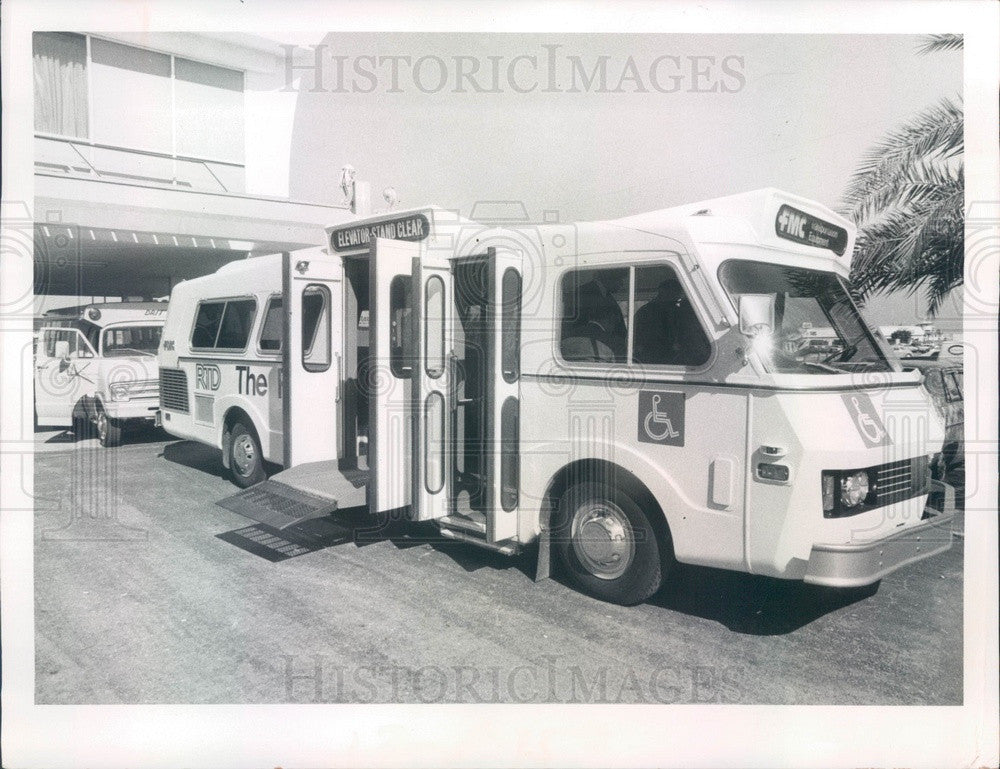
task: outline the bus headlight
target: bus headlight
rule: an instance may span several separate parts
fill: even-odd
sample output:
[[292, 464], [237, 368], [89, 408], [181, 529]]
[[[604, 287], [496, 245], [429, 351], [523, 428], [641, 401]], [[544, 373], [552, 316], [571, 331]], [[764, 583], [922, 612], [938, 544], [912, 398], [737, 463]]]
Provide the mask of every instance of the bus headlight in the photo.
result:
[[129, 383], [117, 383], [109, 385], [109, 390], [112, 400], [117, 401], [128, 401], [130, 397], [130, 387]]
[[857, 471], [852, 473], [846, 474], [842, 477], [840, 487], [840, 501], [844, 508], [853, 508], [860, 504], [867, 496], [869, 492], [869, 488], [868, 475], [866, 471]]

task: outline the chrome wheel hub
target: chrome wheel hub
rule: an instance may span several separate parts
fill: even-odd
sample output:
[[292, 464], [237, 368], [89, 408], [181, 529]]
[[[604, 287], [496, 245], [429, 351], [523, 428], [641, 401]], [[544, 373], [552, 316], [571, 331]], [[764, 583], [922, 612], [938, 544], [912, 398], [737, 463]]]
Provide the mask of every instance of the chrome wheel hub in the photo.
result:
[[248, 434], [241, 434], [234, 442], [232, 456], [237, 470], [241, 476], [249, 476], [253, 471], [257, 458], [253, 440]]
[[591, 501], [580, 506], [574, 516], [572, 528], [572, 542], [575, 553], [584, 568], [598, 578], [611, 580], [619, 577], [626, 572], [634, 559], [635, 545], [631, 527], [624, 512], [614, 504], [607, 501]]
[[107, 418], [104, 412], [100, 410], [97, 421], [99, 438], [102, 440], [106, 440], [107, 436], [108, 425]]

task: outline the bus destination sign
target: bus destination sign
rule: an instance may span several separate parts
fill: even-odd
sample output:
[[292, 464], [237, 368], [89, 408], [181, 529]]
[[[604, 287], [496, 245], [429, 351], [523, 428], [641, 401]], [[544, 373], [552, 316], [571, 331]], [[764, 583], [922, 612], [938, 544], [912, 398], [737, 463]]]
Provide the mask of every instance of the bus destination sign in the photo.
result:
[[374, 238], [381, 238], [408, 241], [421, 241], [429, 235], [429, 223], [427, 217], [420, 212], [395, 219], [333, 230], [330, 235], [331, 245], [335, 251], [344, 251], [367, 247]]
[[846, 230], [788, 205], [781, 205], [775, 221], [776, 236], [799, 243], [830, 250], [841, 257], [847, 248], [848, 234]]

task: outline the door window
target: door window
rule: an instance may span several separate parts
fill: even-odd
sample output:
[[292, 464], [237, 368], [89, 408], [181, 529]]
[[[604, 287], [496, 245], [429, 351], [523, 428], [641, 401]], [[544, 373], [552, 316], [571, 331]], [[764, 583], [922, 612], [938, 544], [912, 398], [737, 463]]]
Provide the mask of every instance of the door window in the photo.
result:
[[318, 284], [309, 284], [303, 289], [302, 302], [302, 365], [308, 372], [325, 372], [331, 366], [331, 300], [329, 288]]
[[412, 281], [410, 276], [398, 275], [390, 282], [390, 369], [395, 378], [410, 378], [412, 371], [413, 344], [412, 339]]
[[425, 341], [426, 353], [425, 370], [429, 377], [436, 379], [444, 373], [445, 367], [445, 288], [443, 280], [438, 275], [433, 275], [428, 280], [425, 286]]
[[520, 371], [520, 322], [521, 300], [521, 277], [517, 270], [509, 267], [504, 273], [501, 283], [501, 369], [504, 380], [509, 384], [518, 380]]

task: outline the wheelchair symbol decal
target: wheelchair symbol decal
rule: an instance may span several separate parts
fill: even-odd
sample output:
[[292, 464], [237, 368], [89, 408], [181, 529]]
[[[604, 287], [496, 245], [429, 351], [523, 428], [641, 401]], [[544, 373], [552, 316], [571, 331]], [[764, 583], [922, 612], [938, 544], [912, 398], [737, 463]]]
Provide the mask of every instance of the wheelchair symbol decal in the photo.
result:
[[655, 392], [641, 391], [639, 401], [639, 422], [638, 439], [644, 442], [671, 445], [684, 445], [684, 393]]
[[863, 441], [867, 447], [873, 447], [887, 445], [891, 443], [886, 429], [878, 417], [876, 410], [869, 396], [865, 392], [841, 396]]

